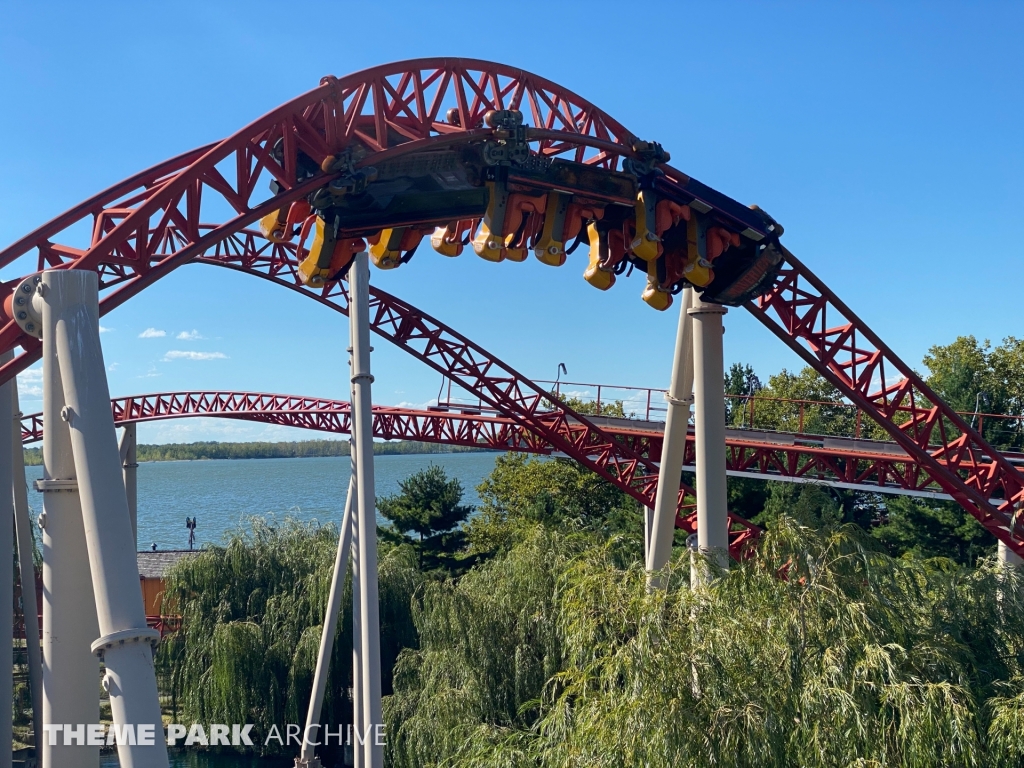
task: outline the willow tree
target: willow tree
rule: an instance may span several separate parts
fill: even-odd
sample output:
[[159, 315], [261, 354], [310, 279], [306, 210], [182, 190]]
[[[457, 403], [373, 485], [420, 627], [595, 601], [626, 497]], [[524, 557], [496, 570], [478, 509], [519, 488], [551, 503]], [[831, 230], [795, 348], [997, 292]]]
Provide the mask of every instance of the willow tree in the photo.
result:
[[[337, 528], [287, 520], [278, 526], [253, 518], [248, 529], [235, 533], [224, 547], [210, 547], [175, 564], [168, 576], [164, 603], [183, 618], [181, 630], [163, 647], [161, 660], [175, 695], [180, 722], [252, 723], [256, 733], [267, 734], [273, 724], [303, 723], [312, 681], [337, 544]], [[416, 644], [410, 611], [410, 599], [420, 580], [412, 554], [406, 548], [382, 548], [380, 562], [382, 658], [385, 692], [390, 691], [392, 667], [400, 649]], [[350, 688], [352, 667], [351, 582], [349, 578], [332, 659], [322, 719], [333, 727], [351, 722]]]
[[817, 532], [781, 518], [753, 556], [708, 588], [689, 590], [689, 561], [677, 561], [668, 591], [648, 595], [640, 562], [624, 566], [613, 542], [568, 540], [543, 529], [455, 584], [430, 586], [415, 612], [422, 645], [401, 655], [387, 712], [395, 730], [389, 749], [395, 766], [762, 766], [1019, 766], [1024, 752], [1024, 584], [1017, 573], [1002, 572], [992, 564], [972, 570], [951, 562], [891, 559], [859, 531], [839, 526]]

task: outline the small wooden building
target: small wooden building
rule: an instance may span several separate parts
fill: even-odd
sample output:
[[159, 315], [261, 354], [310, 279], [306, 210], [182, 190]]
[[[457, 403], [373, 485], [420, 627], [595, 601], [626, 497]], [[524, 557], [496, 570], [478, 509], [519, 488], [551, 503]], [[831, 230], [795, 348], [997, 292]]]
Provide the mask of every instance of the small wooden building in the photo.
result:
[[[164, 579], [171, 566], [183, 558], [196, 554], [195, 550], [182, 550], [150, 551], [138, 551], [137, 558], [141, 589], [144, 603], [145, 614], [151, 626], [157, 626], [161, 632], [172, 631], [177, 627], [177, 616], [167, 616], [161, 603], [164, 587]], [[41, 572], [37, 571], [35, 581], [36, 596], [39, 613], [37, 618], [40, 631], [42, 631], [42, 581]], [[21, 619], [21, 608], [16, 608], [14, 634], [15, 638], [24, 638], [24, 625]], [[15, 582], [15, 606], [21, 606], [21, 597], [20, 584]]]
[[166, 550], [150, 551], [138, 551], [137, 556], [138, 567], [146, 617], [160, 616], [162, 612], [161, 601], [164, 588], [164, 579], [171, 566], [183, 558], [196, 554], [194, 550]]

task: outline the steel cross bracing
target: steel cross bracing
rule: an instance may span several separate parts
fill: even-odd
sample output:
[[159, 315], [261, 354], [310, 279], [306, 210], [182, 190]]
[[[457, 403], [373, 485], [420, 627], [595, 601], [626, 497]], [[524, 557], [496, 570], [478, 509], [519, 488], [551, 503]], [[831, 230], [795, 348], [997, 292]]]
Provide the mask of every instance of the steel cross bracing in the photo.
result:
[[[766, 479], [799, 480], [880, 492], [942, 497], [943, 489], [918, 470], [917, 463], [894, 443], [755, 430], [730, 430], [727, 434], [727, 471]], [[349, 402], [330, 399], [248, 392], [208, 392], [198, 391], [139, 395], [113, 399], [111, 406], [117, 425], [189, 417], [219, 417], [340, 434], [351, 434]], [[549, 455], [556, 452], [554, 447], [508, 417], [471, 413], [447, 412], [378, 406], [373, 409], [374, 437], [386, 440], [408, 440], [454, 446]], [[600, 419], [603, 430], [645, 458], [660, 456], [663, 423], [619, 418]], [[22, 438], [25, 445], [43, 439], [42, 414], [22, 416]], [[696, 459], [692, 432], [688, 436], [684, 464], [691, 467]]]
[[[786, 261], [775, 286], [746, 308], [851, 401], [875, 419], [917, 464], [907, 471], [926, 474], [992, 533], [1019, 554], [1024, 554], [1018, 518], [1024, 495], [1024, 481], [1014, 466], [926, 385], [916, 373], [898, 357], [845, 304], [789, 252], [784, 250]], [[907, 479], [912, 485], [920, 481], [915, 475]]]
[[[659, 476], [653, 458], [640, 454], [567, 405], [458, 332], [403, 301], [371, 285], [371, 329], [441, 373], [502, 414], [513, 420], [558, 451], [575, 459], [649, 508], [653, 505]], [[259, 242], [254, 233], [244, 232], [215, 249], [213, 254], [199, 258], [198, 262], [233, 268], [269, 279], [313, 298], [336, 311], [348, 314], [348, 299], [344, 284], [339, 281], [316, 291], [303, 285], [296, 274], [297, 261], [292, 248], [277, 244], [263, 252], [249, 248]], [[739, 555], [760, 529], [738, 516], [730, 515], [730, 550]], [[684, 498], [696, 494], [689, 485], [680, 486], [678, 526], [689, 532], [695, 531], [695, 514]]]
[[[494, 134], [482, 126], [483, 116], [490, 110], [518, 109], [529, 117], [528, 138], [538, 156], [563, 158], [609, 170], [619, 170], [623, 159], [638, 159], [635, 136], [589, 101], [548, 80], [516, 68], [472, 59], [432, 58], [383, 65], [340, 78], [324, 77], [320, 86], [270, 112], [225, 140], [188, 152], [119, 183], [61, 215], [0, 252], [0, 269], [25, 256], [34, 257], [35, 271], [51, 268], [95, 269], [100, 274], [101, 288], [109, 291], [100, 302], [103, 315], [156, 280], [257, 219], [324, 186], [339, 175], [306, 168], [304, 162], [320, 163], [357, 145], [371, 154], [353, 159], [352, 170], [378, 165], [431, 148], [478, 142]], [[662, 163], [663, 183], [737, 226], [767, 234], [763, 220], [731, 199]], [[0, 328], [0, 350], [21, 344], [27, 351], [0, 369], [0, 381], [38, 359], [38, 344], [26, 336], [10, 318]], [[203, 210], [231, 216], [215, 226], [204, 225]], [[76, 245], [58, 240], [74, 240], [85, 224], [90, 240]], [[272, 197], [260, 181], [276, 180], [282, 191]]]
[[[59, 267], [97, 270], [102, 288], [118, 288], [103, 299], [103, 314], [212, 245], [281, 205], [300, 199], [340, 174], [317, 174], [299, 183], [303, 155], [316, 163], [357, 143], [372, 150], [370, 157], [353, 161], [355, 170], [436, 146], [489, 137], [493, 132], [480, 126], [486, 111], [515, 107], [530, 115], [533, 125], [531, 136], [540, 153], [615, 170], [623, 157], [633, 156], [634, 136], [593, 104], [548, 80], [512, 67], [468, 59], [433, 58], [383, 65], [341, 78], [323, 77], [320, 86], [265, 115], [225, 140], [182, 155], [135, 176], [87, 200], [0, 252], [0, 268], [35, 250], [36, 270]], [[22, 369], [39, 354], [10, 319], [0, 329], [0, 350], [24, 342], [28, 353], [3, 367], [5, 372]], [[233, 216], [213, 229], [203, 228], [202, 210], [226, 208]], [[56, 240], [85, 223], [90, 228], [90, 241], [77, 247]], [[261, 181], [270, 176], [287, 191], [272, 197]], [[676, 172], [680, 184], [690, 180]], [[280, 153], [275, 156], [275, 145], [281, 139]]]
[[[276, 109], [225, 140], [181, 155], [115, 186], [76, 207], [0, 252], [0, 268], [24, 256], [33, 260], [31, 272], [51, 267], [97, 270], [104, 290], [100, 314], [105, 314], [174, 269], [201, 257], [266, 277], [299, 290], [294, 256], [288, 248], [264, 243], [243, 229], [265, 214], [296, 201], [340, 175], [305, 168], [358, 143], [370, 153], [352, 160], [352, 170], [377, 165], [426, 149], [483, 140], [494, 133], [480, 126], [485, 111], [517, 107], [529, 117], [528, 138], [539, 157], [561, 157], [615, 171], [625, 159], [638, 160], [635, 136], [589, 102], [543, 78], [501, 65], [461, 59], [428, 59], [381, 66], [342, 78], [325, 77], [321, 86]], [[1018, 554], [1024, 555], [1024, 544], [1013, 527], [1024, 489], [1013, 467], [951, 410], [800, 262], [787, 253], [785, 268], [776, 284], [748, 308], [850, 399], [882, 425], [917, 463], [916, 468], [945, 490]], [[373, 306], [378, 331], [500, 408], [512, 408], [509, 416], [644, 501], [653, 500], [652, 464], [588, 423], [570, 424], [570, 411], [543, 412], [555, 402], [461, 337], [394, 298], [378, 292]], [[681, 203], [698, 202], [723, 220], [771, 234], [736, 203], [664, 164], [657, 193]], [[0, 328], [0, 352], [20, 345], [25, 351], [0, 369], [0, 383], [39, 358], [39, 344], [9, 319]], [[331, 305], [342, 290], [329, 282], [326, 291], [309, 294]], [[270, 197], [261, 183], [272, 177], [281, 191]], [[204, 223], [203, 211], [216, 211], [217, 224]], [[83, 228], [90, 232], [88, 242], [75, 242]]]

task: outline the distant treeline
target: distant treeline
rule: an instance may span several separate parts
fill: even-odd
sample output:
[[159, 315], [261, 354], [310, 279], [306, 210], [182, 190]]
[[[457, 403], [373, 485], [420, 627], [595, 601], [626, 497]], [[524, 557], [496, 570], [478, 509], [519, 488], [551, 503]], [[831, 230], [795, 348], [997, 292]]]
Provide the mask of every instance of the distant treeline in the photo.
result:
[[[153, 445], [139, 444], [137, 451], [137, 460], [141, 462], [222, 459], [294, 458], [349, 456], [350, 445], [348, 441], [338, 440], [309, 440], [289, 442], [220, 442], [212, 441], [178, 444]], [[415, 441], [400, 441], [396, 442], [374, 442], [375, 455], [410, 454], [433, 454], [477, 451], [482, 449], [451, 446]], [[41, 447], [25, 448], [25, 465], [42, 465]]]

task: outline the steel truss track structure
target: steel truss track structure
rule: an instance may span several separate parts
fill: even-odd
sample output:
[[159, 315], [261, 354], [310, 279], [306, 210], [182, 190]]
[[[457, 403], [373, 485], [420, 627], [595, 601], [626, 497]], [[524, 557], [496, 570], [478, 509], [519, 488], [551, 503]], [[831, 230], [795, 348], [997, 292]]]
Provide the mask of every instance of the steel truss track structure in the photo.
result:
[[[927, 475], [993, 534], [1019, 554], [1024, 554], [1019, 517], [1024, 495], [1024, 481], [1012, 464], [924, 383], [882, 340], [809, 270], [784, 248], [786, 261], [775, 285], [746, 308], [851, 401], [878, 422], [916, 463], [911, 471]], [[914, 475], [908, 482], [917, 484], [922, 480]]]
[[[950, 499], [896, 443], [758, 430], [727, 430], [727, 469], [731, 475], [824, 484], [864, 491]], [[338, 434], [351, 434], [351, 415], [349, 402], [330, 399], [252, 392], [190, 391], [138, 395], [114, 399], [111, 404], [116, 425], [192, 417], [217, 417]], [[510, 418], [498, 415], [376, 406], [373, 410], [373, 437], [384, 440], [406, 440], [460, 447], [550, 455], [558, 453], [555, 448]], [[664, 425], [660, 422], [610, 417], [593, 417], [609, 435], [645, 458], [660, 456]], [[27, 445], [44, 438], [41, 413], [22, 416], [22, 441]], [[684, 464], [695, 465], [695, 449], [692, 430], [688, 436]]]
[[[296, 247], [267, 241], [245, 227], [340, 178], [341, 172], [306, 170], [304, 161], [322, 162], [357, 144], [367, 153], [352, 162], [350, 171], [378, 166], [427, 149], [486, 140], [496, 133], [483, 125], [483, 115], [492, 110], [520, 109], [532, 120], [526, 134], [536, 158], [563, 158], [609, 171], [644, 161], [636, 137], [591, 103], [545, 79], [502, 65], [459, 59], [434, 59], [386, 65], [342, 78], [325, 77], [320, 87], [274, 110], [227, 139], [178, 156], [94, 196], [0, 252], [0, 268], [23, 257], [34, 260], [30, 272], [51, 268], [94, 269], [102, 281], [101, 315], [112, 310], [182, 264], [199, 261], [233, 268], [286, 285], [344, 313], [348, 301], [340, 280], [316, 289], [305, 286], [298, 276]], [[780, 277], [746, 308], [888, 432], [914, 462], [904, 465], [912, 486], [938, 485], [1018, 554], [1024, 554], [1016, 519], [1024, 494], [1024, 484], [1014, 467], [932, 392], [890, 349], [793, 255], [784, 249]], [[653, 504], [657, 476], [650, 458], [587, 420], [452, 329], [391, 295], [377, 289], [372, 296], [372, 329], [453, 380], [542, 440], [623, 488], [647, 507]], [[659, 164], [658, 194], [749, 229], [749, 211], [669, 166]], [[3, 382], [38, 358], [41, 345], [10, 318], [0, 328], [0, 352], [21, 346], [24, 351], [0, 369]], [[734, 518], [731, 549], [737, 551], [757, 533], [753, 526]], [[277, 184], [275, 196], [257, 193], [258, 182], [271, 177]], [[692, 531], [693, 517], [684, 516], [679, 523]], [[86, 243], [74, 239], [84, 228], [90, 233]], [[901, 470], [879, 465], [888, 477]]]
[[[513, 421], [561, 453], [576, 460], [636, 499], [645, 507], [653, 507], [657, 489], [658, 471], [654, 456], [643, 455], [565, 403], [447, 325], [394, 296], [370, 286], [371, 329], [465, 389], [480, 401]], [[301, 292], [340, 313], [348, 314], [348, 295], [341, 281], [313, 292], [298, 280], [296, 256], [287, 245], [274, 244], [267, 258], [250, 259], [248, 246], [260, 242], [253, 232], [244, 232], [241, 236], [224, 242], [210, 256], [197, 258], [197, 262], [233, 268], [265, 278]], [[730, 513], [730, 551], [739, 558], [744, 548], [759, 535], [759, 529], [741, 517]], [[695, 489], [683, 483], [678, 498], [677, 526], [692, 534], [696, 529], [696, 511], [686, 499], [695, 497]]]

